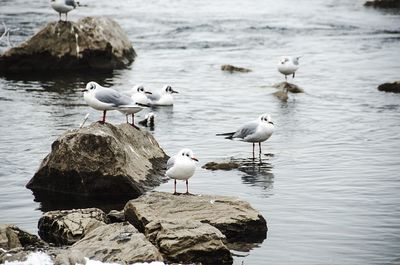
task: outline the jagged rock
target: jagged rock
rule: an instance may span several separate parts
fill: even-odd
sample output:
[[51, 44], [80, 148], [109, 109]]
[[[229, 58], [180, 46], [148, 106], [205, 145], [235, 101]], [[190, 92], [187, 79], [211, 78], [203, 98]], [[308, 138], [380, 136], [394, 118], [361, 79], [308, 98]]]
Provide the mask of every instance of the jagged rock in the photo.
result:
[[364, 3], [365, 6], [369, 6], [379, 8], [400, 8], [400, 0], [370, 0]]
[[82, 264], [86, 264], [86, 259], [85, 261], [84, 256], [81, 251], [77, 250], [71, 250], [67, 249], [69, 250], [62, 251], [58, 254], [54, 260], [54, 265], [71, 265]]
[[304, 93], [304, 90], [298, 86], [294, 84], [286, 82], [282, 82], [275, 84], [272, 86], [283, 91], [287, 91], [293, 93]]
[[76, 22], [66, 21], [50, 22], [42, 29], [32, 37], [19, 46], [10, 49], [0, 56], [0, 73], [16, 73], [37, 71], [81, 70], [85, 69], [108, 70], [124, 68], [130, 64], [134, 59], [136, 55], [131, 43], [117, 22], [109, 18], [103, 17], [86, 17]]
[[190, 220], [156, 220], [147, 224], [145, 228], [146, 237], [156, 246], [168, 261], [173, 262], [181, 262], [189, 264], [195, 263], [208, 264], [232, 264], [232, 257], [229, 250], [222, 241], [225, 237], [219, 230], [208, 224]]
[[56, 244], [57, 245], [71, 245], [84, 237], [84, 235], [99, 226], [104, 225], [108, 222], [106, 215], [102, 210], [95, 208], [88, 208], [86, 209], [78, 209], [68, 210], [52, 211], [44, 213], [42, 217], [39, 220], [38, 224], [39, 232], [38, 231], [40, 237], [47, 242]]
[[234, 65], [222, 65], [221, 68], [222, 71], [227, 71], [231, 73], [235, 72], [239, 72], [246, 73], [253, 71], [252, 70], [240, 67], [232, 66]]
[[378, 90], [380, 91], [396, 93], [400, 93], [400, 81], [396, 81], [392, 83], [385, 83], [378, 86]]
[[7, 250], [23, 247], [43, 247], [46, 243], [42, 241], [35, 235], [33, 235], [21, 229], [14, 225], [0, 224], [0, 248]]
[[232, 162], [223, 162], [219, 163], [215, 162], [209, 162], [202, 166], [202, 168], [209, 170], [228, 170], [235, 169], [239, 168], [240, 165], [238, 163]]
[[122, 264], [130, 264], [136, 262], [163, 261], [163, 258], [157, 248], [148, 241], [145, 236], [129, 223], [125, 222], [126, 223], [117, 223], [101, 226], [89, 233], [82, 239], [74, 244], [70, 250], [79, 251], [86, 257], [104, 262], [114, 262]]
[[47, 191], [101, 198], [105, 200], [116, 199], [128, 199], [137, 197], [150, 188], [160, 184], [164, 174], [167, 157], [154, 138], [149, 132], [136, 129], [132, 126], [126, 123], [116, 126], [109, 124], [94, 123], [87, 127], [69, 131], [60, 136], [52, 145], [52, 150], [43, 161], [39, 169], [26, 186], [36, 192]]
[[144, 231], [147, 224], [153, 221], [160, 220], [182, 220], [199, 221], [203, 223], [207, 223], [219, 229], [226, 237], [228, 241], [258, 242], [266, 239], [267, 227], [266, 222], [262, 215], [254, 209], [246, 202], [234, 197], [208, 195], [190, 196], [181, 195], [177, 196], [170, 193], [160, 192], [151, 192], [134, 200], [129, 201], [124, 208], [126, 219], [141, 231]]
[[108, 218], [110, 223], [126, 222], [124, 211], [111, 210], [107, 215], [107, 219]]

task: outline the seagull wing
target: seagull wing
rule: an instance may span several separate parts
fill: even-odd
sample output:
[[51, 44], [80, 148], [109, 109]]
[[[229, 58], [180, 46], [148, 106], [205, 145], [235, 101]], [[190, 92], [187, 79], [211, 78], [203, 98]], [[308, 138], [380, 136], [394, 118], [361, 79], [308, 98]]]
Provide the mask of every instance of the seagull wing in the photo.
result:
[[236, 131], [232, 137], [233, 138], [239, 138], [244, 139], [249, 136], [253, 134], [257, 131], [258, 123], [258, 121], [254, 121], [246, 123], [242, 126]]
[[146, 97], [149, 99], [153, 102], [154, 102], [158, 101], [161, 97], [162, 96], [158, 93], [154, 93], [150, 94], [146, 94]]
[[167, 170], [173, 167], [175, 163], [175, 156], [171, 157], [170, 157], [167, 162]]
[[76, 0], [65, 0], [65, 4], [69, 6], [71, 6], [75, 8], [76, 8], [77, 4], [75, 1]]
[[96, 99], [104, 103], [112, 104], [114, 107], [118, 107], [122, 105], [128, 106], [131, 105], [135, 105], [135, 104], [132, 99], [128, 96], [120, 94], [119, 92], [113, 89], [107, 88], [103, 88], [96, 91], [95, 96]]

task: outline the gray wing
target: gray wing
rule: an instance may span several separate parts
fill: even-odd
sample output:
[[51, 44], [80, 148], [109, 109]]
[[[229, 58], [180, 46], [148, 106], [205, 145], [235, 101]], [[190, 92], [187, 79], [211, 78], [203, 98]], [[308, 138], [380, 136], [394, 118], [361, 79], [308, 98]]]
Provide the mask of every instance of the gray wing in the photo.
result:
[[167, 162], [167, 170], [174, 166], [175, 161], [175, 157], [173, 156], [174, 157], [170, 157]]
[[103, 88], [100, 90], [96, 91], [95, 96], [96, 99], [102, 102], [110, 104], [113, 104], [114, 108], [122, 105], [135, 105], [135, 104], [132, 99], [128, 96], [121, 94], [118, 92], [112, 89], [107, 88]]
[[239, 138], [243, 139], [248, 136], [254, 134], [256, 131], [258, 126], [258, 122], [256, 121], [252, 121], [254, 122], [249, 122], [245, 124], [237, 130], [233, 136], [231, 137], [235, 138]]
[[76, 8], [77, 4], [76, 4], [75, 0], [65, 0], [65, 4], [69, 6], [71, 6], [75, 8]]
[[162, 96], [158, 93], [153, 93], [151, 94], [145, 94], [147, 98], [151, 100], [152, 101], [158, 101], [161, 97]]

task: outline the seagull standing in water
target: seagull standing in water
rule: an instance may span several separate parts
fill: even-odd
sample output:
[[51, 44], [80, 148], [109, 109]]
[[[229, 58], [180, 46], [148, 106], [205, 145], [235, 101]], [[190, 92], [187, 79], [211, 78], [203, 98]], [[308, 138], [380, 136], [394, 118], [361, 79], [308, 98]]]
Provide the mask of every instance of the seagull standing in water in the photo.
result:
[[192, 150], [185, 148], [178, 152], [178, 154], [170, 158], [167, 162], [167, 168], [166, 175], [170, 178], [174, 179], [174, 195], [178, 194], [176, 191], [176, 180], [185, 180], [186, 184], [186, 192], [185, 194], [189, 195], [188, 183], [188, 179], [193, 176], [196, 166], [195, 161], [199, 161], [194, 156]]
[[164, 106], [173, 105], [173, 94], [178, 92], [172, 89], [173, 88], [169, 85], [167, 85], [163, 87], [163, 89], [158, 93], [146, 94], [147, 98], [151, 101], [150, 105], [157, 106]]
[[103, 119], [99, 122], [105, 124], [106, 112], [110, 110], [118, 110], [123, 113], [127, 115], [132, 113], [132, 124], [135, 128], [134, 121], [134, 114], [142, 110], [145, 107], [141, 104], [135, 103], [130, 97], [122, 94], [115, 90], [110, 88], [106, 88], [101, 86], [95, 82], [89, 82], [84, 90], [84, 99], [89, 106], [97, 110], [103, 110]]
[[59, 21], [61, 21], [61, 14], [64, 13], [66, 17], [66, 20], [64, 21], [67, 21], [67, 13], [79, 6], [79, 2], [78, 2], [74, 0], [50, 0], [50, 4], [53, 9], [59, 13]]
[[271, 118], [269, 114], [263, 114], [258, 117], [258, 119], [244, 124], [239, 129], [234, 132], [228, 133], [216, 134], [219, 136], [226, 136], [225, 139], [238, 139], [242, 141], [249, 142], [253, 144], [253, 160], [255, 156], [255, 143], [259, 143], [259, 153], [261, 157], [261, 142], [263, 142], [270, 138], [272, 134], [274, 129], [274, 125]]
[[295, 57], [293, 58], [289, 56], [284, 56], [283, 58], [282, 56], [278, 64], [278, 71], [284, 75], [285, 75], [285, 80], [287, 80], [287, 75], [292, 75], [293, 79], [295, 77], [295, 73], [299, 67], [299, 61], [300, 57]]
[[151, 95], [153, 93], [146, 90], [143, 85], [135, 85], [131, 90], [126, 93], [127, 94], [136, 102], [142, 104], [148, 105], [151, 104], [151, 100], [147, 97], [147, 95]]

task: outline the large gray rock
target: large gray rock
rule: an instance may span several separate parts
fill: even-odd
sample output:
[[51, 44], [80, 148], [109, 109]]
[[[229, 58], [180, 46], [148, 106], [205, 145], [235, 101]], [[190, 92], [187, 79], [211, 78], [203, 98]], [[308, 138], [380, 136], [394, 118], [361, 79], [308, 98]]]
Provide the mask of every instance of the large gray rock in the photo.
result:
[[392, 83], [385, 83], [378, 86], [378, 90], [380, 91], [396, 93], [400, 93], [400, 81], [396, 81]]
[[0, 224], [0, 248], [5, 249], [3, 250], [8, 250], [21, 247], [42, 247], [46, 244], [35, 235], [33, 235], [21, 229], [14, 225]]
[[81, 252], [86, 257], [104, 262], [115, 262], [121, 264], [130, 264], [136, 262], [163, 261], [163, 258], [157, 248], [148, 241], [145, 236], [129, 223], [125, 222], [126, 223], [116, 223], [98, 227], [89, 233], [82, 239], [74, 244], [71, 248], [71, 250]]
[[400, 0], [367, 0], [364, 5], [367, 6], [369, 6], [377, 8], [400, 8]]
[[60, 136], [52, 145], [52, 150], [43, 161], [35, 175], [26, 186], [35, 191], [48, 191], [102, 198], [107, 200], [119, 198], [124, 199], [137, 197], [145, 191], [161, 183], [165, 168], [167, 157], [154, 138], [149, 132], [136, 129], [127, 123], [116, 126], [107, 123], [103, 125], [99, 123], [94, 123], [87, 127], [69, 131]]
[[208, 195], [194, 196], [188, 196], [182, 195], [178, 196], [163, 192], [151, 192], [134, 200], [129, 201], [124, 208], [126, 219], [141, 231], [144, 231], [147, 224], [153, 221], [162, 220], [180, 220], [199, 221], [203, 223], [207, 223], [215, 227], [225, 235], [228, 241], [258, 242], [266, 238], [267, 228], [266, 222], [262, 215], [254, 209], [246, 202], [234, 197]]
[[190, 220], [155, 220], [146, 225], [145, 230], [146, 237], [158, 248], [168, 261], [173, 262], [193, 263], [210, 264], [232, 264], [233, 259], [229, 250], [222, 241], [225, 237], [219, 230], [208, 224]]
[[32, 37], [19, 46], [10, 49], [0, 56], [0, 73], [14, 73], [40, 71], [77, 70], [87, 69], [108, 70], [123, 68], [129, 65], [134, 59], [136, 55], [131, 43], [117, 22], [109, 18], [101, 17], [86, 17], [76, 22], [66, 21], [51, 22]]
[[85, 209], [62, 210], [46, 212], [39, 220], [38, 225], [40, 237], [47, 242], [57, 245], [71, 245], [84, 237], [85, 234], [101, 225], [105, 225], [108, 221], [106, 215], [102, 210], [95, 208], [89, 208]]

